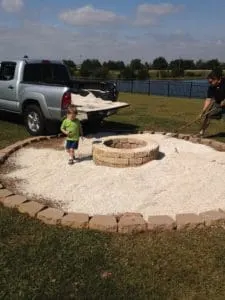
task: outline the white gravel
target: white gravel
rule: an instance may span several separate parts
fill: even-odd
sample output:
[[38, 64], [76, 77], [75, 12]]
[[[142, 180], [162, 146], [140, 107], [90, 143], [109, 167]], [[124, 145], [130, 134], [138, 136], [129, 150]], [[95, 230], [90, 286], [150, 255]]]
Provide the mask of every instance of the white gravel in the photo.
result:
[[145, 218], [150, 215], [166, 214], [173, 216], [177, 213], [200, 212], [212, 209], [225, 208], [225, 154], [214, 150], [207, 146], [195, 144], [182, 140], [160, 135], [151, 135], [147, 134], [142, 137], [153, 139], [160, 144], [160, 151], [166, 155], [161, 160], [153, 161], [141, 167], [121, 169], [96, 166], [90, 158], [93, 139], [86, 139], [80, 143], [79, 153], [82, 160], [70, 167], [67, 163], [67, 154], [63, 151], [51, 149], [43, 149], [27, 148], [20, 150], [10, 158], [10, 162], [15, 163], [19, 168], [7, 174], [8, 178], [24, 179], [23, 183], [18, 183], [17, 189], [28, 196], [37, 195], [61, 203], [61, 207], [67, 211], [85, 212], [91, 214], [107, 214], [129, 212], [142, 212]]

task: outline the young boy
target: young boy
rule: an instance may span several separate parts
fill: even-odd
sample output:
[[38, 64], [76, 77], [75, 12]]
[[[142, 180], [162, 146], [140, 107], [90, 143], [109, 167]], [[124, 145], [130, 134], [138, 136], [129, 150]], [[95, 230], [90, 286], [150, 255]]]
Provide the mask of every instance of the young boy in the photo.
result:
[[69, 154], [69, 164], [71, 165], [74, 163], [75, 159], [75, 150], [79, 149], [78, 148], [80, 135], [81, 136], [83, 137], [83, 133], [81, 125], [79, 120], [76, 118], [77, 114], [77, 110], [75, 106], [76, 105], [69, 105], [68, 109], [67, 110], [67, 116], [62, 123], [61, 127], [61, 131], [67, 136], [66, 141], [66, 149]]

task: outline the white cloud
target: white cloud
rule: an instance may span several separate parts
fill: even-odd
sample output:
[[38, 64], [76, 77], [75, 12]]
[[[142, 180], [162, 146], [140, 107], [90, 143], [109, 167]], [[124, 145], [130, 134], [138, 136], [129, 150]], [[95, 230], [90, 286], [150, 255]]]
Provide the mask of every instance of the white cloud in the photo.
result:
[[59, 27], [39, 23], [25, 22], [24, 25], [18, 28], [0, 27], [0, 54], [1, 60], [22, 58], [25, 54], [32, 58], [61, 59], [72, 59], [77, 63], [86, 58], [97, 58], [102, 61], [111, 59], [116, 60], [123, 60], [127, 62], [134, 58], [139, 57], [147, 61], [151, 61], [158, 56], [165, 56], [168, 60], [180, 57], [198, 59], [209, 59], [213, 57], [218, 57], [221, 61], [225, 60], [225, 54], [224, 50], [225, 44], [225, 36], [221, 36], [220, 38], [204, 40], [203, 38], [199, 39], [194, 39], [190, 34], [179, 32], [172, 33], [167, 35], [154, 34], [137, 34], [125, 32], [123, 33], [119, 30], [108, 31], [104, 29], [100, 29], [86, 30], [81, 33], [73, 30], [64, 30]]
[[9, 13], [13, 13], [18, 12], [22, 9], [24, 5], [23, 0], [2, 0], [1, 2], [1, 6], [3, 9], [5, 11]]
[[88, 26], [102, 24], [102, 23], [109, 24], [120, 22], [126, 18], [118, 15], [114, 13], [114, 12], [101, 9], [94, 8], [92, 5], [88, 5], [74, 10], [71, 9], [60, 13], [59, 18], [64, 22], [71, 25], [84, 26]]
[[155, 24], [160, 17], [174, 13], [176, 13], [183, 9], [183, 5], [174, 5], [170, 3], [150, 4], [145, 3], [147, 4], [142, 4], [137, 7], [137, 14], [135, 24], [144, 26], [145, 25], [150, 25]]
[[182, 7], [182, 6], [179, 5], [179, 6], [168, 3], [162, 3], [160, 4], [143, 4], [139, 5], [138, 9], [138, 13], [144, 13], [152, 15], [159, 15], [157, 16], [165, 15], [173, 13], [179, 12]]

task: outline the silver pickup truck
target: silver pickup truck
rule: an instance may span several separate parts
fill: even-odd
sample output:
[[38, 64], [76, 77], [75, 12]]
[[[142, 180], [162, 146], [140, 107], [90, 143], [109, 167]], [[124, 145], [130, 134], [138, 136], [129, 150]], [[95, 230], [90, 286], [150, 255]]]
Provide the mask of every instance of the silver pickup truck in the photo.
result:
[[79, 102], [78, 109], [81, 116], [85, 116], [85, 120], [93, 120], [97, 122], [114, 113], [120, 108], [128, 106], [129, 104], [115, 101], [116, 99], [110, 99], [107, 95], [112, 96], [111, 91], [100, 91], [99, 95], [104, 95], [100, 102], [98, 96], [98, 106], [91, 105], [86, 101], [85, 94], [92, 90], [89, 81], [85, 87], [85, 81], [80, 82], [72, 79], [66, 66], [60, 61], [22, 59], [13, 61], [4, 61], [0, 63], [0, 110], [19, 114], [23, 116], [25, 125], [28, 131], [32, 135], [41, 135], [48, 131], [49, 124], [52, 122], [59, 123], [66, 114], [66, 110], [69, 104]]

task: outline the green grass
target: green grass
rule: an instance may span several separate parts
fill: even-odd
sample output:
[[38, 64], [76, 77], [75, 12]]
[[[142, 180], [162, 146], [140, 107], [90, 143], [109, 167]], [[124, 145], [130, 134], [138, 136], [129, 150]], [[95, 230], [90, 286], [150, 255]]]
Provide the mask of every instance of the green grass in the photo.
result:
[[0, 113], [0, 149], [6, 147], [11, 144], [14, 143], [19, 140], [24, 139], [29, 136], [25, 128], [22, 124], [21, 119], [16, 116], [13, 115]]
[[[134, 126], [140, 130], [149, 130], [173, 132], [188, 123], [196, 119], [202, 109], [204, 101], [197, 99], [167, 97], [143, 95], [137, 94], [131, 94], [121, 93], [119, 100], [130, 103], [130, 107], [121, 110], [115, 115], [109, 118], [108, 121], [115, 122], [115, 126], [118, 123]], [[225, 121], [212, 121], [208, 131], [208, 135], [214, 135], [225, 132]], [[188, 133], [195, 134], [199, 132], [200, 123], [196, 123], [189, 127], [182, 129], [182, 133]], [[219, 140], [225, 140], [224, 138], [219, 135], [215, 137]], [[108, 123], [113, 126], [113, 123]]]
[[[130, 236], [124, 236], [116, 234], [106, 234], [98, 232], [65, 229], [58, 227], [44, 225], [35, 220], [0, 206], [0, 299], [104, 299], [188, 299], [225, 299], [225, 231], [221, 228], [211, 228], [186, 232], [178, 232], [154, 234], [147, 233]], [[164, 130], [172, 131], [196, 117], [202, 105], [200, 101], [125, 94], [121, 94], [120, 101], [129, 101], [131, 107], [120, 111], [118, 115], [111, 117], [105, 126], [121, 127], [130, 128], [135, 126], [141, 129]], [[15, 141], [28, 136], [21, 124], [4, 121], [0, 121], [0, 149]], [[224, 131], [221, 123], [214, 122], [209, 133]], [[195, 132], [198, 127], [191, 127], [189, 132]]]
[[[225, 234], [224, 229], [211, 229], [195, 231], [154, 234], [149, 233], [130, 236], [123, 236], [115, 234], [107, 234], [96, 232], [65, 229], [43, 225], [36, 220], [30, 219], [11, 210], [0, 207], [0, 299], [121, 299], [225, 299]], [[103, 273], [109, 275], [104, 278]]]

